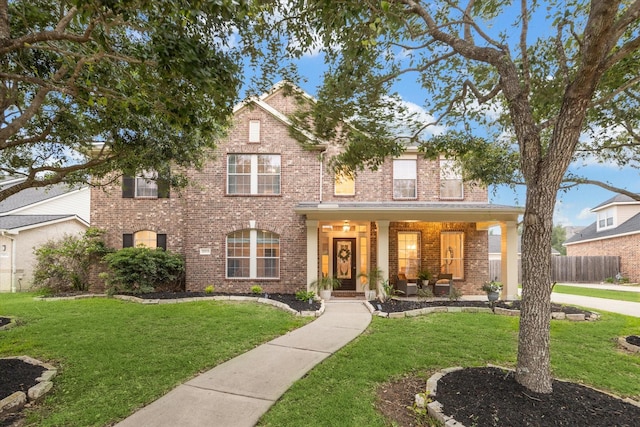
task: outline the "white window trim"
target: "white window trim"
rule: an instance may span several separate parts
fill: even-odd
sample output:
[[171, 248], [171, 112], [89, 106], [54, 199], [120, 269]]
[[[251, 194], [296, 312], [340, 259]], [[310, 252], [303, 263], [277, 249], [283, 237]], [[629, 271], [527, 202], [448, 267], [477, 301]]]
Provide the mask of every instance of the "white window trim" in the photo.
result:
[[[597, 225], [597, 231], [601, 231], [615, 228], [617, 225], [617, 210], [614, 208], [611, 208], [604, 210], [597, 213], [597, 219], [596, 223]], [[607, 226], [606, 222], [610, 217], [612, 220], [612, 224]], [[602, 220], [606, 221], [604, 226], [600, 226], [600, 221]]]
[[[417, 231], [398, 231], [397, 236], [397, 251], [398, 271], [400, 264], [400, 234], [415, 235], [416, 237], [416, 258], [402, 258], [406, 260], [413, 259], [417, 260], [417, 268], [416, 275], [418, 274], [420, 269], [421, 251], [421, 233]], [[412, 280], [417, 279], [417, 277], [412, 277], [406, 276]], [[402, 273], [407, 273], [405, 272], [399, 272]]]
[[[417, 177], [418, 173], [417, 156], [413, 155], [405, 155], [393, 159], [392, 166], [392, 193], [393, 199], [398, 200], [413, 200], [417, 199], [418, 191], [418, 182]], [[412, 179], [414, 182], [414, 195], [407, 197], [396, 197], [395, 192], [395, 181], [400, 180], [407, 180]], [[409, 161], [413, 162], [415, 168], [414, 173], [412, 178], [396, 178], [396, 161]]]
[[[258, 230], [254, 229], [249, 229], [249, 277], [228, 277], [228, 262], [229, 256], [226, 248], [228, 248], [228, 240], [230, 233], [226, 236], [225, 261], [225, 276], [227, 279], [238, 280], [253, 280], [257, 279], [272, 280], [276, 280], [280, 279], [280, 256], [276, 257], [270, 257], [267, 259], [277, 259], [279, 260], [278, 264], [277, 275], [273, 277], [257, 277], [258, 268], [257, 243]], [[244, 257], [230, 257], [233, 259], [247, 259]], [[280, 236], [278, 235], [278, 248], [280, 248]], [[265, 260], [265, 257], [260, 258]], [[272, 233], [277, 235], [276, 233], [270, 232]]]
[[[439, 194], [439, 198], [445, 200], [464, 200], [464, 182], [462, 178], [462, 174], [459, 165], [456, 165], [456, 161], [453, 159], [449, 159], [445, 157], [441, 156], [439, 161], [440, 173], [440, 179], [441, 185], [443, 181], [460, 180], [460, 196], [448, 197], [443, 197], [440, 190]], [[447, 166], [446, 168], [443, 168], [443, 164]], [[453, 167], [449, 167], [450, 164]]]
[[[282, 158], [281, 154], [256, 154], [234, 153], [229, 153], [227, 157], [226, 186], [226, 194], [233, 196], [280, 196], [282, 193]], [[262, 175], [278, 175], [280, 178], [279, 193], [258, 193], [258, 178], [261, 174], [258, 174], [258, 160], [259, 156], [278, 156], [280, 159], [280, 173], [276, 174], [262, 174]], [[250, 193], [231, 193], [229, 190], [229, 178], [231, 174], [229, 173], [231, 156], [249, 156], [250, 160]], [[233, 173], [234, 176], [247, 175], [245, 174]]]
[[[351, 196], [355, 195], [355, 178], [347, 176], [343, 175], [345, 174], [336, 173], [334, 177], [334, 195], [339, 196]], [[346, 181], [350, 181], [353, 183], [352, 187], [352, 191], [348, 193], [347, 192], [341, 193], [337, 193], [338, 187], [338, 182], [344, 182]]]
[[[158, 198], [158, 186], [157, 181], [158, 175], [156, 171], [149, 171], [145, 170], [140, 174], [135, 176], [133, 182], [134, 180], [134, 198], [141, 199], [151, 199]], [[138, 184], [138, 180], [144, 180], [148, 182], [152, 182], [155, 187], [155, 194], [153, 195], [139, 195], [138, 192], [139, 185]], [[154, 187], [145, 187], [148, 188], [154, 188]]]

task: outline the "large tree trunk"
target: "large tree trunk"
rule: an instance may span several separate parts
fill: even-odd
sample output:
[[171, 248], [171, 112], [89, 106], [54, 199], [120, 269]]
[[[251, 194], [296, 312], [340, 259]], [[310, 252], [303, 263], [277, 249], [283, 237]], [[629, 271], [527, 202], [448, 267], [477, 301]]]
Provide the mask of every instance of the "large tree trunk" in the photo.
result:
[[516, 377], [518, 382], [534, 392], [549, 394], [552, 390], [552, 381], [549, 350], [551, 306], [550, 298], [551, 290], [551, 269], [550, 265], [551, 247], [551, 235], [553, 227], [553, 214], [556, 198], [557, 189], [543, 178], [538, 180], [538, 185], [528, 185], [522, 239], [522, 308], [521, 312]]

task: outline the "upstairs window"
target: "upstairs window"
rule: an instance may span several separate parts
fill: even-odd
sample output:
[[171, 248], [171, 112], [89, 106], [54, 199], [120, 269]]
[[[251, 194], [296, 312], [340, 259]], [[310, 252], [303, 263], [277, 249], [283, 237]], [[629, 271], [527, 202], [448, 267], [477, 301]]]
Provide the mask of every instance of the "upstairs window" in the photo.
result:
[[608, 209], [604, 211], [598, 212], [597, 217], [597, 231], [609, 229], [614, 228], [616, 223], [615, 216], [615, 209]]
[[228, 157], [227, 182], [227, 194], [232, 195], [279, 195], [281, 190], [280, 185], [280, 169], [281, 155], [235, 154], [230, 154]]
[[462, 172], [458, 163], [454, 160], [444, 158], [440, 160], [440, 199], [448, 199], [459, 200], [464, 198]]
[[122, 183], [122, 198], [169, 198], [169, 174], [160, 174], [156, 171], [150, 170], [146, 170], [136, 176], [123, 176]]
[[249, 123], [249, 131], [248, 142], [251, 143], [257, 143], [261, 142], [261, 124], [260, 120], [250, 120]]
[[246, 229], [234, 232], [227, 235], [227, 278], [245, 278], [249, 279], [264, 278], [279, 278], [279, 261], [280, 257], [279, 236], [272, 232], [261, 230]]
[[417, 159], [393, 159], [393, 199], [417, 199]]
[[334, 195], [346, 196], [350, 196], [355, 195], [355, 181], [353, 177], [346, 174], [340, 173], [336, 173], [335, 177], [334, 186]]

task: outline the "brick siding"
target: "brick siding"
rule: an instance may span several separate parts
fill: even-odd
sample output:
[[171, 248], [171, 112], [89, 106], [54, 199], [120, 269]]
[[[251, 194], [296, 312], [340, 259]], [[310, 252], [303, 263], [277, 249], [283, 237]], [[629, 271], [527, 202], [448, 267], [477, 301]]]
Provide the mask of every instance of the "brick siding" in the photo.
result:
[[566, 246], [567, 252], [567, 256], [620, 256], [620, 262], [621, 274], [632, 282], [640, 282], [640, 234], [616, 237], [581, 243], [573, 244]]

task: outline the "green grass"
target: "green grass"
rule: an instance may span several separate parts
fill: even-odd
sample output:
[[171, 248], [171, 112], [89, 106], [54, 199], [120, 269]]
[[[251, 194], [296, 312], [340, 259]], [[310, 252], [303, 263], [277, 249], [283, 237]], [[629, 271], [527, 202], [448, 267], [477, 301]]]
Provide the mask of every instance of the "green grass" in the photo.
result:
[[[385, 426], [389, 425], [375, 409], [375, 390], [378, 385], [411, 373], [427, 378], [437, 369], [455, 366], [482, 366], [490, 363], [514, 368], [516, 361], [518, 318], [488, 314], [448, 313], [413, 318], [397, 319], [374, 318], [368, 331], [314, 369], [304, 378], [296, 383], [261, 420], [261, 426]], [[597, 322], [553, 321], [551, 333], [552, 366], [555, 377], [581, 382], [620, 395], [640, 399], [640, 356], [626, 354], [616, 349], [615, 337], [640, 333], [640, 318], [606, 314]]]
[[143, 305], [110, 299], [99, 299], [68, 301], [33, 301], [33, 294], [0, 294], [0, 315], [16, 316], [19, 326], [0, 333], [0, 356], [28, 355], [53, 364], [59, 368], [59, 375], [54, 378], [54, 390], [33, 410], [26, 411], [29, 425], [46, 426], [102, 426], [127, 416], [137, 408], [158, 398], [179, 384], [197, 374], [309, 321], [268, 306], [246, 303], [201, 302], [161, 305]]
[[640, 292], [610, 290], [581, 287], [567, 286], [558, 284], [553, 287], [553, 292], [576, 295], [600, 298], [633, 302], [640, 302]]

